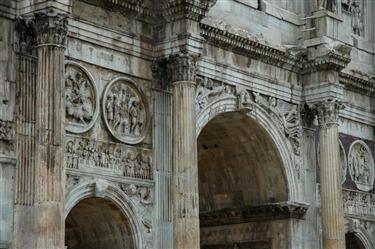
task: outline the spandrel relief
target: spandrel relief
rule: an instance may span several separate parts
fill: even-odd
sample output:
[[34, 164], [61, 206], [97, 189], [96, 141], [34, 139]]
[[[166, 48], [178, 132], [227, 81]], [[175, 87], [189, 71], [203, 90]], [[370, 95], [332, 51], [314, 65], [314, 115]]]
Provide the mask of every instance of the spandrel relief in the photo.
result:
[[70, 62], [66, 64], [65, 71], [65, 100], [66, 122], [66, 130], [73, 133], [82, 133], [88, 131], [94, 124], [98, 115], [99, 107], [98, 109], [97, 91], [92, 78], [87, 71], [75, 63]]
[[144, 96], [135, 86], [135, 84], [128, 80], [123, 78], [110, 82], [105, 91], [103, 98], [103, 110], [104, 120], [111, 134], [117, 139], [122, 142], [130, 144], [136, 144], [142, 141], [145, 137], [148, 125], [148, 111]]
[[351, 145], [349, 152], [348, 161], [350, 173], [352, 179], [356, 185], [358, 189], [365, 191], [369, 191], [373, 188], [374, 178], [374, 162], [370, 150], [366, 144], [362, 140], [358, 140]]

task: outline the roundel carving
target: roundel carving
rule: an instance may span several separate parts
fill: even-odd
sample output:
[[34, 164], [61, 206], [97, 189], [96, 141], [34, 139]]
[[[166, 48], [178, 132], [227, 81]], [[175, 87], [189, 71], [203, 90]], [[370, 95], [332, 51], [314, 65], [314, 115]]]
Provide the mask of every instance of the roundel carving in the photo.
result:
[[356, 185], [358, 189], [365, 191], [369, 191], [373, 188], [374, 178], [374, 161], [369, 148], [363, 141], [357, 139], [351, 146], [349, 150], [348, 161], [350, 174], [352, 179]]
[[73, 133], [82, 133], [88, 131], [94, 124], [97, 118], [99, 110], [99, 104], [97, 96], [97, 90], [92, 77], [87, 71], [76, 63], [72, 62], [68, 62], [65, 66], [65, 101], [66, 123], [66, 130]]
[[125, 78], [119, 78], [109, 83], [104, 91], [102, 107], [103, 109], [103, 117], [106, 125], [111, 134], [117, 139], [122, 142], [130, 144], [135, 144], [141, 142], [145, 137], [148, 125], [148, 109], [146, 100], [144, 95], [136, 86], [133, 82]]

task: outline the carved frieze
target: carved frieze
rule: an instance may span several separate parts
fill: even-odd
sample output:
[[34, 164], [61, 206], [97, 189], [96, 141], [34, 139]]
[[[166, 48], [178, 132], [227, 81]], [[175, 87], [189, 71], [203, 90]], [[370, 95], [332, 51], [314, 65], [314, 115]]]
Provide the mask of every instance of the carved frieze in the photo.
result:
[[66, 141], [65, 159], [66, 168], [70, 169], [87, 170], [93, 169], [94, 170], [104, 171], [109, 174], [117, 176], [123, 176], [141, 179], [153, 179], [153, 172], [151, 152], [150, 150], [142, 149], [115, 144], [73, 137], [69, 137]]
[[350, 147], [348, 157], [348, 162], [350, 175], [352, 179], [356, 185], [358, 189], [365, 191], [369, 191], [373, 188], [374, 178], [374, 160], [370, 150], [366, 144], [360, 140], [356, 140]]
[[92, 128], [97, 118], [99, 111], [99, 106], [97, 90], [92, 78], [88, 72], [77, 64], [72, 62], [68, 62], [65, 67], [65, 100], [66, 122], [66, 130], [73, 133], [82, 133], [87, 131]]
[[345, 214], [349, 215], [350, 216], [361, 217], [365, 219], [375, 220], [374, 214], [375, 210], [375, 194], [367, 193], [359, 191], [356, 191], [344, 189], [343, 192], [343, 196], [344, 210]]
[[111, 134], [117, 139], [122, 142], [130, 144], [136, 144], [141, 142], [145, 138], [148, 127], [149, 120], [148, 107], [145, 96], [136, 86], [133, 82], [125, 78], [119, 78], [109, 83], [106, 88], [103, 97], [102, 107], [104, 120], [107, 127]]

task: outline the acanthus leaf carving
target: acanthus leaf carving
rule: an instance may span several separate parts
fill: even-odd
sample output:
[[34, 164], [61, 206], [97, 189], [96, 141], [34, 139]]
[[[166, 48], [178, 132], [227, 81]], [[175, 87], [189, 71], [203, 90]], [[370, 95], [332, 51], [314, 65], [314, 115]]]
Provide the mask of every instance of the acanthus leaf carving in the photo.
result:
[[32, 20], [35, 31], [36, 29], [37, 39], [37, 43], [40, 47], [40, 45], [57, 45], [64, 46], [66, 42], [66, 39], [68, 31], [67, 25], [68, 23], [68, 18], [67, 14], [57, 13], [53, 11], [49, 11], [47, 12], [39, 12], [34, 14], [34, 19]]
[[336, 99], [332, 98], [334, 99], [326, 99], [314, 105], [317, 111], [318, 122], [319, 126], [324, 127], [328, 127], [334, 125], [338, 125], [339, 119], [339, 111], [345, 108], [345, 106], [340, 100]]
[[168, 74], [170, 78], [170, 82], [174, 83], [175, 82], [184, 82], [188, 81], [191, 82], [195, 82], [195, 80], [197, 69], [197, 61], [198, 57], [197, 56], [185, 53], [180, 53], [176, 54], [170, 55], [169, 60], [167, 66]]

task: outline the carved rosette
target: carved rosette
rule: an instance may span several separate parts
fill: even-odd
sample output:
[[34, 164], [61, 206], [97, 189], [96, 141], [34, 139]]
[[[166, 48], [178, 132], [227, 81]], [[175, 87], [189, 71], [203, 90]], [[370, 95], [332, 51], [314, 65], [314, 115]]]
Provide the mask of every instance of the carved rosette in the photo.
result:
[[319, 126], [323, 127], [327, 126], [338, 125], [339, 117], [339, 111], [345, 108], [345, 107], [342, 102], [336, 99], [328, 99], [316, 104], [316, 110], [317, 108]]
[[369, 191], [373, 188], [374, 180], [374, 160], [370, 150], [366, 143], [360, 140], [357, 140], [350, 146], [348, 158], [348, 162], [350, 175], [352, 179], [356, 185], [358, 189], [365, 191]]
[[40, 47], [40, 45], [57, 45], [64, 46], [66, 41], [67, 31], [68, 33], [67, 23], [68, 25], [67, 15], [50, 11], [51, 12], [43, 13], [45, 12], [36, 13], [34, 18], [32, 21], [37, 34], [37, 43]]
[[104, 121], [108, 129], [113, 136], [120, 141], [129, 144], [137, 144], [144, 140], [147, 132], [149, 121], [149, 115], [147, 102], [145, 96], [136, 86], [134, 82], [126, 78], [119, 78], [109, 83], [106, 88], [103, 96], [102, 105]]
[[192, 55], [180, 53], [181, 54], [175, 54], [170, 56], [169, 58], [169, 62], [167, 66], [168, 68], [168, 73], [170, 77], [170, 82], [195, 82], [195, 78], [197, 69], [197, 57]]
[[97, 90], [92, 77], [89, 72], [74, 62], [68, 62], [65, 66], [65, 100], [66, 122], [66, 130], [73, 133], [82, 133], [91, 129], [96, 121], [99, 111], [99, 103]]

